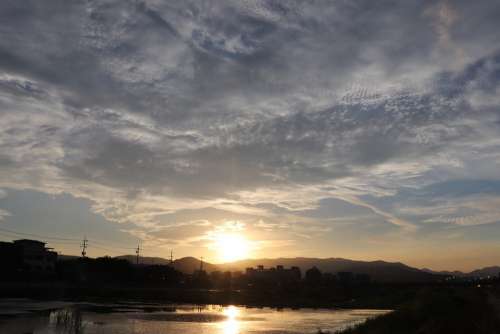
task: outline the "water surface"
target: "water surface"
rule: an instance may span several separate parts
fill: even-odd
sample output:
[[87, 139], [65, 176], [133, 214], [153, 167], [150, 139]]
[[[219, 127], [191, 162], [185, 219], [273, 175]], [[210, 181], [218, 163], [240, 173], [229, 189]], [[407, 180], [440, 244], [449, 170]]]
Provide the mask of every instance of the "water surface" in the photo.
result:
[[334, 332], [362, 322], [369, 318], [389, 312], [385, 310], [355, 310], [254, 308], [235, 306], [206, 305], [202, 306], [190, 305], [169, 305], [134, 303], [105, 304], [50, 302], [35, 302], [27, 300], [0, 300], [0, 333], [67, 334], [167, 334], [175, 333], [192, 334], [241, 334], [316, 333], [320, 330]]

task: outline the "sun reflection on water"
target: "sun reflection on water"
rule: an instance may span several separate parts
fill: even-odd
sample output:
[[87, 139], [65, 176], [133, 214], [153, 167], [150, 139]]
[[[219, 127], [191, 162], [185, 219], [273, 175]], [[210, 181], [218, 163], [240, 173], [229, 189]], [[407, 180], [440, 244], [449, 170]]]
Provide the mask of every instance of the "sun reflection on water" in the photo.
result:
[[240, 333], [240, 324], [237, 318], [240, 312], [239, 309], [232, 305], [227, 307], [223, 310], [223, 314], [227, 316], [227, 320], [222, 323], [222, 333], [225, 334], [236, 334]]

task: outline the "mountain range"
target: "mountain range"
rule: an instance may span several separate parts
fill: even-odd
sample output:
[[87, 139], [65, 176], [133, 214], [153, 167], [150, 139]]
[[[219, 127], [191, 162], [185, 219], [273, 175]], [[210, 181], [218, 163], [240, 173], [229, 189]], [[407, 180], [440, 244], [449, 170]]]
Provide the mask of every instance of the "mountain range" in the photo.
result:
[[[200, 270], [200, 260], [196, 258], [192, 257], [182, 257], [184, 258], [177, 259], [173, 261], [173, 267], [177, 270], [186, 274], [192, 274], [196, 270]], [[150, 265], [154, 264], [159, 265], [166, 265], [172, 262], [168, 259], [157, 257], [140, 257], [140, 263]], [[219, 266], [207, 262], [203, 262], [203, 269], [209, 273], [215, 271], [222, 270]], [[125, 259], [132, 263], [136, 263], [137, 259], [135, 255], [122, 255], [115, 258]]]
[[[382, 261], [360, 261], [338, 258], [325, 258], [327, 259], [297, 257], [299, 258], [254, 259], [248, 259], [230, 263], [218, 264], [212, 264], [207, 262], [203, 262], [203, 269], [208, 272], [217, 271], [243, 271], [249, 267], [256, 267], [261, 264], [266, 268], [282, 265], [286, 268], [294, 266], [299, 267], [303, 273], [312, 267], [316, 267], [323, 272], [334, 273], [345, 271], [352, 272], [358, 274], [368, 274], [374, 280], [382, 282], [423, 282], [436, 281], [444, 275], [437, 273], [432, 273], [413, 268], [401, 263], [394, 263]], [[174, 268], [184, 273], [192, 273], [200, 268], [200, 260], [192, 257], [186, 257], [175, 260], [173, 263]], [[140, 262], [146, 264], [169, 264], [171, 261], [161, 258], [151, 258], [143, 257]], [[130, 255], [118, 257], [135, 263], [137, 257]]]
[[[286, 268], [294, 266], [299, 267], [303, 273], [312, 267], [316, 267], [323, 272], [334, 273], [345, 271], [357, 274], [368, 274], [373, 280], [383, 282], [429, 282], [439, 280], [446, 276], [452, 276], [466, 278], [500, 276], [500, 266], [487, 267], [469, 272], [453, 271], [436, 271], [426, 268], [420, 269], [408, 266], [399, 262], [373, 261], [362, 261], [339, 258], [313, 258], [298, 257], [294, 258], [254, 259], [248, 259], [229, 263], [215, 264], [203, 261], [203, 269], [208, 272], [219, 271], [244, 271], [249, 267], [255, 267], [262, 265], [266, 268], [282, 265]], [[193, 257], [183, 257], [173, 261], [174, 268], [184, 273], [189, 274], [200, 269], [200, 260]], [[163, 265], [170, 264], [170, 260], [159, 257], [140, 257], [140, 264], [156, 264]], [[125, 255], [116, 257], [127, 260], [132, 263], [136, 263], [136, 256], [132, 255]], [[60, 255], [60, 259], [68, 259], [77, 257]]]
[[442, 275], [469, 278], [475, 277], [476, 278], [482, 278], [496, 276], [498, 277], [500, 274], [500, 266], [492, 266], [490, 267], [485, 267], [481, 269], [474, 270], [470, 272], [454, 271], [434, 271], [430, 269], [425, 268], [421, 270], [428, 273]]

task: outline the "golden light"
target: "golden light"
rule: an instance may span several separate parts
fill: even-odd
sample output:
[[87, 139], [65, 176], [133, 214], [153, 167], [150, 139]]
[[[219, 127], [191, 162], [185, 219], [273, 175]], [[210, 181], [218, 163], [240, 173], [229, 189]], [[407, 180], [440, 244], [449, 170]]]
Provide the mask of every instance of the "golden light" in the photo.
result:
[[238, 334], [240, 331], [240, 325], [237, 319], [238, 314], [239, 316], [239, 311], [236, 307], [231, 305], [224, 309], [223, 314], [227, 316], [227, 320], [226, 321], [222, 323], [223, 334]]
[[214, 244], [219, 260], [225, 262], [230, 262], [240, 260], [248, 257], [250, 250], [250, 245], [248, 240], [242, 235], [234, 233], [229, 234], [227, 233], [222, 233], [215, 236], [215, 240]]
[[235, 320], [238, 315], [239, 315], [239, 311], [235, 306], [231, 305], [224, 309], [223, 314], [227, 316], [228, 320]]

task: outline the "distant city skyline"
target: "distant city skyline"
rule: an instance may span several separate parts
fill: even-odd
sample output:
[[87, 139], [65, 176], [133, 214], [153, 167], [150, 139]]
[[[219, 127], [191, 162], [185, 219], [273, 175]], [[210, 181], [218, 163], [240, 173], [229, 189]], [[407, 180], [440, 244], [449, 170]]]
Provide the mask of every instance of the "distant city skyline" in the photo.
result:
[[216, 263], [248, 258], [307, 257], [397, 261], [419, 268], [466, 271], [500, 264], [500, 33], [500, 2], [491, 0], [329, 1], [102, 1], [71, 2], [62, 0], [42, 1], [1, 1], [0, 5], [0, 240], [40, 239], [64, 254], [80, 255], [80, 241], [89, 238], [88, 256], [134, 254], [138, 244], [144, 256], [177, 257], [192, 256]]

